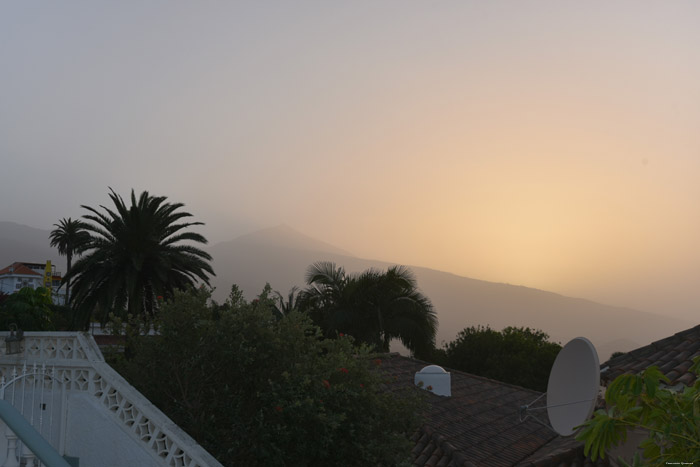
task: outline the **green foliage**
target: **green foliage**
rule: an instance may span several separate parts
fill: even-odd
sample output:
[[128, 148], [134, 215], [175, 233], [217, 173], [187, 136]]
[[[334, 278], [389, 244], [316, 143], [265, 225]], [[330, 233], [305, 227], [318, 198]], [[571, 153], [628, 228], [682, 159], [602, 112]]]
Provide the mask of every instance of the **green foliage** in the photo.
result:
[[[628, 429], [639, 428], [648, 431], [648, 437], [640, 443], [644, 465], [665, 465], [684, 462], [691, 463], [700, 461], [700, 377], [694, 384], [679, 392], [660, 387], [660, 382], [670, 382], [657, 367], [653, 365], [638, 375], [623, 374], [618, 377], [607, 388], [605, 398], [608, 409], [596, 411], [594, 417], [584, 423], [577, 439], [585, 442], [584, 453], [595, 461], [598, 457], [603, 458], [608, 449], [626, 441]], [[690, 371], [700, 376], [700, 357], [696, 357]], [[638, 459], [634, 465], [640, 464]]]
[[437, 325], [437, 318], [429, 299], [419, 292], [415, 278], [410, 270], [402, 266], [391, 267], [386, 272], [370, 269], [358, 274], [348, 275], [343, 268], [329, 262], [319, 262], [310, 266], [306, 276], [308, 287], [302, 292], [297, 304], [301, 310], [306, 311], [323, 330], [328, 338], [342, 333], [351, 335], [359, 342], [375, 346], [378, 350], [386, 352], [392, 339], [399, 339], [406, 347], [417, 355], [423, 356], [433, 349]]
[[122, 361], [118, 368], [126, 378], [225, 465], [396, 465], [408, 459], [411, 445], [407, 438], [418, 427], [419, 393], [409, 388], [403, 396], [381, 390], [382, 379], [367, 347], [355, 347], [352, 338], [324, 339], [319, 328], [313, 325], [306, 315], [293, 311], [278, 319], [273, 312], [275, 301], [268, 285], [257, 299], [246, 303], [236, 286], [225, 304], [210, 303], [210, 293], [203, 289], [176, 292], [173, 300], [165, 304], [160, 315], [159, 336], [139, 336], [133, 360]]
[[83, 313], [83, 322], [86, 327], [94, 313], [104, 324], [109, 313], [137, 315], [152, 319], [158, 311], [158, 297], [171, 297], [175, 289], [182, 289], [194, 284], [197, 279], [208, 283], [208, 275], [214, 275], [209, 263], [210, 255], [190, 243], [207, 243], [202, 235], [184, 230], [192, 226], [201, 225], [201, 222], [180, 222], [182, 218], [192, 217], [189, 213], [179, 211], [183, 204], [166, 202], [166, 197], [155, 197], [144, 191], [138, 198], [132, 189], [130, 207], [112, 190], [110, 197], [114, 205], [113, 210], [102, 206], [103, 212], [87, 206], [82, 206], [91, 213], [83, 217], [93, 223], [84, 223], [82, 228], [90, 234], [90, 238], [82, 248], [86, 253], [65, 276], [64, 281], [74, 280], [71, 303]]
[[298, 311], [300, 299], [299, 289], [297, 286], [293, 286], [288, 293], [286, 301], [284, 297], [279, 291], [274, 291], [275, 297], [275, 301], [274, 310], [278, 319], [294, 311]]
[[71, 307], [63, 305], [58, 305], [52, 304], [50, 308], [52, 312], [52, 321], [55, 331], [78, 331], [82, 330], [82, 324], [80, 321], [79, 317]]
[[48, 289], [41, 287], [35, 289], [30, 287], [24, 287], [4, 300], [0, 308], [0, 329], [5, 330], [9, 329], [10, 324], [16, 324], [18, 328], [27, 331], [50, 331], [55, 330], [54, 319], [54, 314], [52, 310], [52, 303]]
[[76, 320], [75, 311], [68, 307], [53, 304], [48, 289], [41, 287], [34, 289], [30, 287], [26, 287], [13, 294], [0, 297], [0, 330], [8, 330], [11, 324], [16, 324], [17, 328], [26, 331], [54, 331], [77, 330], [79, 324]]
[[431, 360], [438, 364], [470, 373], [545, 392], [550, 371], [556, 357], [561, 348], [559, 344], [548, 341], [549, 336], [541, 331], [528, 328], [508, 327], [499, 332], [487, 327], [467, 327], [459, 333], [454, 341], [448, 343], [432, 355]]

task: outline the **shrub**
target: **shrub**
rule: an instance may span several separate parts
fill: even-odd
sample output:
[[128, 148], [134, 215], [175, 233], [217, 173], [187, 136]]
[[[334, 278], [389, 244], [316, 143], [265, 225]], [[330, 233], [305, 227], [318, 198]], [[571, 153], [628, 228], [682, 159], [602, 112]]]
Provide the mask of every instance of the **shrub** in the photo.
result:
[[546, 391], [549, 374], [555, 359], [561, 348], [559, 344], [548, 341], [549, 336], [542, 331], [528, 328], [508, 327], [499, 332], [487, 327], [467, 327], [459, 333], [456, 338], [434, 353], [432, 360], [444, 366], [540, 391]]
[[381, 376], [374, 368], [368, 348], [354, 346], [351, 338], [325, 339], [305, 315], [293, 312], [281, 319], [275, 318], [269, 286], [255, 301], [245, 302], [235, 286], [229, 299], [223, 306], [210, 303], [210, 292], [201, 289], [175, 293], [174, 299], [162, 307], [159, 335], [137, 337], [133, 358], [120, 364], [119, 369], [127, 379], [225, 465], [396, 465], [408, 459], [411, 445], [408, 438], [419, 424], [420, 396], [409, 388], [402, 398], [381, 390]]
[[[693, 385], [676, 392], [660, 387], [660, 381], [669, 382], [657, 366], [651, 366], [639, 375], [624, 374], [617, 377], [606, 390], [605, 400], [609, 408], [605, 410], [598, 410], [591, 419], [585, 422], [581, 431], [577, 436], [578, 440], [585, 441], [584, 453], [594, 461], [599, 457], [604, 458], [608, 449], [626, 440], [628, 430], [634, 428], [647, 430], [648, 436], [639, 446], [643, 452], [643, 461], [638, 454], [634, 461], [634, 465], [654, 465], [684, 464], [691, 465], [700, 461], [700, 378]], [[696, 357], [692, 366], [689, 370], [700, 376], [700, 357]], [[626, 465], [625, 461], [621, 459], [621, 464]]]

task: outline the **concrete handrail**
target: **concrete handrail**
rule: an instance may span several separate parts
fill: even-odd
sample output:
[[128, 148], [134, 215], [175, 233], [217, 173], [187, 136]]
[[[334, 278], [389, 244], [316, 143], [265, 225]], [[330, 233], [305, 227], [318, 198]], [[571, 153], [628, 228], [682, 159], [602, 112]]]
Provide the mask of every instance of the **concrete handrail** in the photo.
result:
[[69, 463], [56, 451], [9, 402], [5, 400], [0, 400], [0, 417], [5, 423], [30, 450], [48, 467], [71, 467]]

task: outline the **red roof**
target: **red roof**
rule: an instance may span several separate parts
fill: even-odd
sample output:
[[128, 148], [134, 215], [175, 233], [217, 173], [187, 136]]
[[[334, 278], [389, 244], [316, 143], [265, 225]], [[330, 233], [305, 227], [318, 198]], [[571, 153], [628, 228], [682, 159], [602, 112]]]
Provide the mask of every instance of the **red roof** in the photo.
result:
[[[20, 262], [16, 262], [0, 270], [0, 275], [12, 274], [29, 275], [33, 275], [42, 277], [43, 275], [31, 269], [22, 263]], [[13, 268], [13, 273], [10, 272], [10, 268]]]

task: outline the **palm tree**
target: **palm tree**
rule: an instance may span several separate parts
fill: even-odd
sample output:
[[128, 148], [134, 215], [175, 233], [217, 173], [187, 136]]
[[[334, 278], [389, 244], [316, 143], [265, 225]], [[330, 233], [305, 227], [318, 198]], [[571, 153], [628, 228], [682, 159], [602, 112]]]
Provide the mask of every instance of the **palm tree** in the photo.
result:
[[206, 244], [207, 240], [200, 234], [182, 230], [203, 223], [199, 222], [177, 222], [193, 215], [178, 210], [185, 205], [181, 203], [167, 203], [165, 197], [155, 197], [144, 191], [137, 199], [132, 189], [131, 196], [131, 206], [127, 206], [121, 197], [110, 188], [110, 197], [116, 209], [110, 209], [101, 205], [101, 211], [88, 206], [81, 206], [90, 212], [82, 217], [91, 222], [84, 227], [91, 235], [85, 249], [86, 253], [67, 275], [67, 279], [74, 279], [73, 304], [84, 312], [84, 326], [88, 326], [92, 314], [97, 311], [102, 322], [106, 321], [109, 312], [124, 315], [142, 316], [150, 320], [158, 310], [158, 297], [170, 298], [175, 289], [182, 289], [193, 285], [197, 279], [209, 284], [209, 275], [215, 275], [209, 263], [211, 256], [193, 245], [181, 242], [192, 242]]
[[375, 345], [380, 351], [388, 351], [391, 339], [397, 338], [409, 349], [415, 353], [423, 353], [433, 347], [437, 326], [437, 318], [429, 299], [418, 291], [415, 278], [408, 268], [401, 266], [394, 266], [385, 271], [370, 269], [355, 275], [347, 275], [343, 268], [329, 262], [320, 262], [309, 266], [306, 277], [308, 288], [301, 293], [300, 304], [322, 328], [328, 336], [341, 332], [349, 334], [359, 341]]
[[297, 293], [299, 289], [297, 286], [293, 286], [290, 290], [287, 297], [286, 302], [283, 295], [279, 291], [275, 291], [274, 304], [274, 309], [277, 317], [281, 318], [295, 310], [299, 309], [298, 308], [299, 299], [300, 295]]
[[69, 274], [71, 270], [73, 255], [81, 253], [85, 247], [90, 237], [88, 233], [85, 229], [86, 224], [78, 219], [74, 220], [69, 217], [61, 219], [58, 224], [53, 224], [56, 228], [50, 232], [50, 246], [57, 248], [59, 255], [66, 256], [67, 264], [66, 277], [64, 281], [66, 285], [66, 304], [68, 304], [70, 299], [70, 281]]

